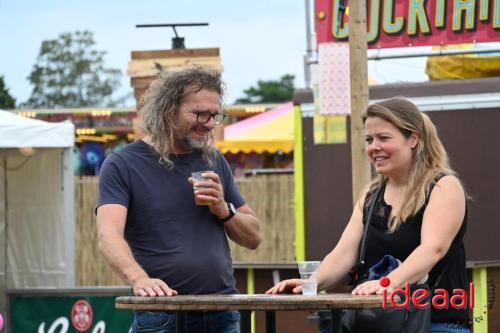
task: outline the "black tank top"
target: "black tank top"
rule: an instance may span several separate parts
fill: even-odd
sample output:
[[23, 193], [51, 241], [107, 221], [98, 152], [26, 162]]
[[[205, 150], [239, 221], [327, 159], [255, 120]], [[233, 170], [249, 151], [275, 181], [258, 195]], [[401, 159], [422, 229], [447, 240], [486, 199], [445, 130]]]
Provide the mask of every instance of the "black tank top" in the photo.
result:
[[[426, 203], [416, 214], [409, 218], [393, 233], [388, 233], [388, 220], [392, 207], [384, 202], [385, 184], [381, 190], [374, 206], [372, 218], [368, 230], [366, 241], [365, 267], [370, 267], [379, 261], [384, 255], [388, 254], [402, 261], [406, 259], [420, 243], [422, 222], [424, 213], [433, 185], [428, 193]], [[465, 249], [463, 241], [467, 223], [467, 206], [464, 220], [447, 253], [430, 271], [427, 283], [432, 287], [445, 268], [447, 268], [436, 288], [446, 289], [451, 298], [453, 289], [460, 288], [467, 291], [466, 280]], [[458, 323], [469, 325], [469, 309], [432, 309], [432, 322], [438, 322]], [[368, 207], [374, 192], [367, 194], [363, 215], [363, 222], [365, 224]], [[435, 183], [444, 175], [436, 177]]]

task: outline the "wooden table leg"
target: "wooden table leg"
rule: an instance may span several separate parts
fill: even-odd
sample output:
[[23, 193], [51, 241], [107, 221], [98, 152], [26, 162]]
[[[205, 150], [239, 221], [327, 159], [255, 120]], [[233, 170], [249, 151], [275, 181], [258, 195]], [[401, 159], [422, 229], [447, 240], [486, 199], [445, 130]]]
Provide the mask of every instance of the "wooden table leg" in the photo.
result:
[[252, 311], [246, 311], [242, 310], [241, 312], [240, 310], [241, 318], [241, 333], [251, 333], [251, 315]]
[[276, 320], [275, 311], [266, 311], [266, 333], [275, 333], [276, 331]]
[[332, 309], [331, 312], [331, 332], [334, 333], [340, 333], [341, 331], [342, 317], [343, 311], [339, 309]]
[[176, 332], [179, 333], [185, 333], [186, 331], [186, 312], [182, 311], [177, 311], [176, 314]]

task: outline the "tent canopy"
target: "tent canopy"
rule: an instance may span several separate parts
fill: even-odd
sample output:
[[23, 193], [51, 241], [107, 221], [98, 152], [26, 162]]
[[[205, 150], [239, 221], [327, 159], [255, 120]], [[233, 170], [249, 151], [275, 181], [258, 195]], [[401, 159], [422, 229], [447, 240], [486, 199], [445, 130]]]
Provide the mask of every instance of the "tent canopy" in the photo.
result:
[[269, 111], [246, 119], [234, 124], [225, 127], [224, 132], [224, 141], [217, 142], [217, 147], [224, 153], [230, 152], [235, 153], [242, 152], [246, 153], [255, 152], [260, 153], [267, 152], [274, 153], [280, 150], [286, 153], [293, 151], [294, 141], [294, 122], [293, 103], [289, 102], [281, 105]]
[[[70, 123], [50, 123], [21, 117], [9, 112], [0, 110], [0, 249], [0, 313], [5, 309], [5, 289], [35, 287], [74, 287], [74, 183], [72, 164], [72, 149], [74, 142], [74, 126]], [[36, 147], [29, 155], [17, 148]]]
[[35, 148], [70, 147], [74, 146], [74, 125], [69, 122], [59, 123], [50, 123], [39, 120], [26, 118], [18, 116], [10, 112], [0, 110], [0, 148], [14, 148], [31, 147]]

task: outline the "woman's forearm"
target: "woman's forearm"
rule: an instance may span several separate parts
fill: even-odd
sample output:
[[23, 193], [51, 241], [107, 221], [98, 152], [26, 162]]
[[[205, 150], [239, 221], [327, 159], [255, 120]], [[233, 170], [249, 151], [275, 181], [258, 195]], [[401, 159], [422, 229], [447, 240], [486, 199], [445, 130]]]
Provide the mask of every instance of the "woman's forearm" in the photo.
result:
[[340, 251], [334, 251], [329, 254], [325, 257], [321, 264], [319, 273], [318, 274], [318, 290], [321, 290], [333, 287], [339, 283], [340, 281], [344, 280], [348, 273], [355, 264], [356, 262], [356, 253], [349, 253], [351, 254], [344, 253], [340, 253]]

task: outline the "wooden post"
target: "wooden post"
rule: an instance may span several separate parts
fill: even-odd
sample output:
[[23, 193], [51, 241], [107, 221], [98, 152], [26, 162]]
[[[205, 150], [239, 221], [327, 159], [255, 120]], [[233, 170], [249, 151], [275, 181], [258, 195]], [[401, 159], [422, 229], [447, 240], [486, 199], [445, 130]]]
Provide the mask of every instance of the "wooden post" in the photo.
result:
[[371, 173], [370, 164], [365, 152], [363, 126], [361, 115], [368, 105], [369, 96], [368, 91], [367, 58], [366, 0], [349, 0], [349, 43], [350, 65], [351, 103], [351, 116], [350, 120], [351, 130], [351, 144], [352, 176], [353, 204], [355, 204], [362, 193], [363, 188], [367, 185], [371, 178]]

